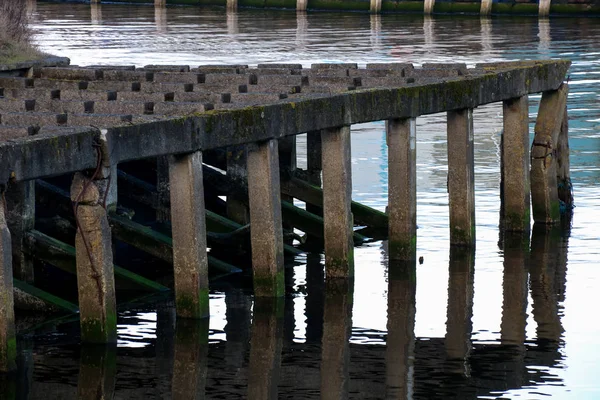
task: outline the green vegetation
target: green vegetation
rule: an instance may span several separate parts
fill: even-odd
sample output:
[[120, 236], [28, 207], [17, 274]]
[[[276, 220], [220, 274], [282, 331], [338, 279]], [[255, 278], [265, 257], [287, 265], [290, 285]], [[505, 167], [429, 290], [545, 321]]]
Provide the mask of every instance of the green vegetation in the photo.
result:
[[32, 33], [28, 26], [28, 18], [27, 13], [26, 0], [0, 0], [0, 64], [11, 64], [25, 61], [38, 59], [46, 55], [41, 52], [32, 44], [31, 39]]

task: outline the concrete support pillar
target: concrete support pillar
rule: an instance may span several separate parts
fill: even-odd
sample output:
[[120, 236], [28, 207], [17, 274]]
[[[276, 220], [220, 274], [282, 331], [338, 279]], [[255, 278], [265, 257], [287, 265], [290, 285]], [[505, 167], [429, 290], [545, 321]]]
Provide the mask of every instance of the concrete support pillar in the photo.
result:
[[453, 372], [466, 377], [470, 376], [469, 356], [471, 351], [472, 316], [474, 288], [474, 249], [451, 246], [450, 251], [449, 276], [447, 319], [447, 330], [445, 338], [446, 353], [449, 366]]
[[165, 7], [166, 5], [166, 0], [154, 0], [154, 5], [158, 7]]
[[5, 203], [4, 196], [0, 195], [0, 301], [0, 372], [8, 372], [16, 369], [16, 359], [17, 353], [14, 312], [13, 283], [13, 271], [11, 237], [5, 216]]
[[538, 13], [539, 17], [548, 17], [550, 12], [551, 2], [551, 0], [539, 0], [539, 6]]
[[207, 375], [208, 356], [209, 320], [205, 319], [202, 320], [178, 320], [176, 324], [175, 343], [172, 384], [172, 400], [189, 399], [201, 399], [205, 398], [205, 394]]
[[559, 200], [563, 202], [566, 208], [566, 213], [571, 213], [574, 199], [573, 198], [572, 185], [570, 175], [570, 161], [569, 138], [568, 129], [569, 131], [568, 112], [565, 104], [565, 109], [557, 145], [557, 178], [558, 194]]
[[568, 92], [568, 84], [562, 84], [557, 91], [543, 92], [535, 127], [535, 135], [531, 153], [531, 191], [533, 214], [535, 223], [553, 224], [560, 222], [560, 207], [557, 186], [557, 171], [556, 152], [559, 134], [562, 127]]
[[296, 10], [299, 11], [306, 11], [307, 9], [308, 0], [296, 0]]
[[97, 25], [101, 24], [103, 19], [102, 14], [102, 9], [100, 4], [100, 0], [91, 0], [91, 17], [90, 15], [92, 25]]
[[[296, 136], [286, 136], [278, 140], [279, 162], [281, 179], [284, 181], [290, 179], [296, 169], [297, 164], [296, 149]], [[294, 197], [289, 195], [281, 194], [281, 200], [293, 204]], [[293, 225], [284, 223], [283, 228], [287, 231], [293, 231]], [[291, 245], [294, 239], [290, 237], [284, 240], [285, 243]]]
[[[247, 146], [242, 145], [240, 146], [234, 146], [227, 149], [227, 175], [231, 182], [238, 187], [243, 187], [247, 186], [248, 173], [247, 166], [247, 157], [248, 153]], [[244, 225], [250, 223], [250, 214], [248, 206], [248, 199], [233, 195], [228, 195], [226, 205], [228, 218], [240, 224]]]
[[116, 355], [116, 346], [113, 344], [104, 346], [92, 345], [84, 345], [81, 349], [79, 377], [78, 375], [77, 398], [82, 400], [94, 398], [97, 399], [112, 399], [114, 395], [116, 380], [116, 372], [117, 368]]
[[238, 7], [238, 1], [236, 0], [226, 0], [226, 10], [229, 11], [237, 11]]
[[284, 298], [259, 298], [255, 300], [251, 333], [251, 344], [249, 365], [248, 388], [247, 399], [252, 400], [276, 400], [278, 396], [279, 375], [281, 370], [281, 355], [283, 343], [283, 322]]
[[351, 210], [352, 181], [351, 176], [351, 141], [350, 126], [344, 126], [339, 128], [329, 129], [322, 131], [323, 201], [326, 272], [327, 278], [352, 278], [354, 274], [353, 221]]
[[352, 328], [353, 282], [345, 279], [331, 279], [326, 281], [325, 294], [323, 331], [322, 341], [321, 372], [321, 398], [325, 400], [342, 399], [347, 399], [349, 394], [349, 369], [350, 355], [349, 342]]
[[529, 138], [528, 96], [503, 101], [503, 130], [501, 156], [501, 195], [502, 225], [505, 230], [526, 232], [530, 232], [530, 211], [531, 207], [529, 169], [530, 171]]
[[404, 262], [389, 262], [388, 267], [388, 312], [386, 350], [386, 399], [413, 399], [413, 393], [415, 337], [416, 293], [416, 260]]
[[381, 12], [381, 8], [382, 0], [370, 0], [370, 12], [373, 13], [379, 13]]
[[169, 172], [171, 203], [171, 211], [176, 308], [178, 317], [198, 319], [209, 316], [209, 289], [205, 213], [202, 167], [202, 153], [198, 151], [190, 154], [169, 157]]
[[92, 180], [81, 173], [76, 173], [71, 186], [71, 200], [75, 205], [77, 228], [75, 244], [81, 330], [81, 341], [87, 343], [113, 343], [117, 341], [116, 322], [116, 307], [113, 260], [111, 233], [106, 211], [102, 206], [103, 197], [109, 179]]
[[474, 145], [473, 118], [472, 109], [462, 109], [464, 110], [448, 111], [447, 116], [448, 154], [448, 184], [450, 215], [450, 245], [475, 246], [475, 207], [474, 184]]
[[416, 260], [416, 209], [417, 205], [416, 192], [416, 118], [398, 119], [386, 121], [388, 152], [388, 194], [389, 240], [388, 250], [390, 260]]
[[13, 269], [14, 278], [30, 283], [34, 283], [34, 276], [33, 259], [25, 252], [25, 236], [28, 231], [34, 229], [35, 219], [35, 180], [20, 182], [10, 182], [5, 193], [6, 205], [6, 219], [11, 234]]
[[427, 15], [431, 15], [433, 12], [435, 4], [435, 0], [424, 0], [424, 14]]
[[504, 264], [503, 283], [503, 299], [501, 329], [501, 338], [502, 344], [517, 346], [524, 346], [526, 331], [528, 283], [529, 241], [529, 232], [505, 232], [503, 238]]
[[155, 19], [155, 23], [157, 32], [162, 33], [168, 32], [167, 31], [168, 24], [167, 19], [167, 15], [166, 0], [155, 0], [155, 7], [154, 11]]
[[[313, 185], [318, 187], [322, 187], [322, 180], [321, 176], [322, 172], [322, 152], [321, 131], [311, 131], [307, 133], [307, 168], [308, 182]], [[306, 210], [314, 214], [322, 215], [322, 207], [314, 206], [316, 205], [306, 204]]]
[[487, 17], [490, 16], [492, 9], [492, 0], [481, 0], [480, 15], [483, 16]]
[[156, 184], [157, 192], [157, 198], [158, 202], [156, 212], [156, 218], [158, 222], [171, 222], [170, 199], [169, 163], [168, 156], [159, 156], [156, 160], [156, 166], [157, 180]]
[[248, 151], [248, 186], [250, 210], [251, 228], [252, 258], [255, 297], [280, 297], [284, 295], [285, 289], [284, 281], [282, 221], [281, 212], [280, 185], [278, 153], [278, 140], [269, 140]]

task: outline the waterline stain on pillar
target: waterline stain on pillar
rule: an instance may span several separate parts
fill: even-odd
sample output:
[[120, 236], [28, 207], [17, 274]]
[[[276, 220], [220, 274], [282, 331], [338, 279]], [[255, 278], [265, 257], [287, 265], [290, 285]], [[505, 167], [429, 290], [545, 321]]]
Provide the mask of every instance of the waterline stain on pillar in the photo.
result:
[[323, 194], [323, 204], [325, 247], [326, 273], [327, 278], [354, 277], [353, 219], [351, 212], [351, 197], [352, 189], [351, 166], [351, 149], [350, 126], [323, 130], [321, 135], [322, 139]]
[[202, 153], [198, 151], [190, 154], [169, 157], [169, 172], [171, 203], [171, 211], [176, 308], [178, 317], [198, 319], [209, 316], [209, 292], [204, 193], [202, 167]]
[[556, 150], [564, 116], [568, 92], [568, 84], [562, 84], [557, 91], [543, 92], [535, 127], [535, 135], [531, 153], [531, 193], [533, 216], [536, 223], [552, 224], [560, 222], [560, 205], [558, 195]]
[[474, 182], [473, 112], [471, 108], [447, 112], [448, 158], [448, 184], [450, 215], [450, 241], [451, 245], [475, 246], [475, 207]]
[[281, 208], [278, 145], [277, 140], [269, 140], [248, 151], [248, 184], [250, 211], [251, 227], [252, 260], [255, 297], [283, 297], [285, 289], [283, 261], [283, 238]]
[[0, 272], [0, 372], [8, 372], [16, 369], [16, 355], [17, 351], [16, 344], [13, 289], [13, 270], [11, 248], [11, 239], [4, 212], [5, 209], [4, 196], [0, 196], [0, 266], [2, 270]]
[[416, 118], [390, 120], [386, 122], [388, 150], [388, 188], [389, 244], [389, 258], [395, 260], [410, 260], [416, 258], [416, 138]]
[[529, 143], [529, 113], [528, 96], [503, 101], [503, 130], [501, 156], [501, 196], [502, 224], [503, 228], [509, 231], [530, 231], [530, 211], [531, 205], [529, 172], [530, 168]]

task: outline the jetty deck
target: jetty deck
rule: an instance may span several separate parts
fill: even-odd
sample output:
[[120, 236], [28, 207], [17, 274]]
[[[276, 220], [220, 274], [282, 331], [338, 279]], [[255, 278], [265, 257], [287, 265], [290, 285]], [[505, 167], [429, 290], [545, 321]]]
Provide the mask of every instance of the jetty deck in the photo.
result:
[[[280, 298], [284, 293], [284, 251], [294, 252], [294, 247], [284, 244], [284, 233], [297, 229], [323, 238], [327, 279], [353, 278], [353, 247], [366, 236], [353, 231], [357, 223], [387, 230], [390, 260], [414, 260], [416, 256], [416, 117], [447, 111], [448, 143], [448, 181], [451, 245], [475, 247], [474, 163], [473, 158], [473, 109], [483, 104], [503, 102], [504, 122], [501, 171], [502, 229], [529, 232], [532, 207], [534, 222], [552, 224], [560, 222], [560, 202], [571, 203], [570, 192], [558, 191], [569, 180], [566, 102], [569, 85], [563, 82], [570, 64], [566, 59], [483, 64], [470, 68], [460, 64], [369, 64], [360, 69], [356, 64], [314, 64], [307, 69], [298, 64], [185, 66], [89, 66], [31, 67], [0, 75], [0, 177], [3, 193], [0, 210], [0, 289], [5, 297], [0, 308], [0, 369], [14, 369], [13, 269], [18, 280], [35, 286], [31, 258], [37, 250], [37, 257], [57, 257], [57, 249], [75, 254], [83, 342], [116, 342], [115, 275], [161, 290], [113, 264], [112, 235], [156, 256], [172, 260], [177, 316], [184, 318], [208, 317], [208, 244], [211, 239], [207, 224], [225, 220], [207, 207], [217, 196], [206, 197], [205, 185], [211, 185], [227, 197], [225, 212], [234, 229], [250, 229], [255, 296]], [[386, 215], [351, 201], [351, 124], [385, 120], [389, 153], [389, 207]], [[124, 191], [131, 197], [132, 187], [148, 187], [121, 167], [151, 160], [156, 172], [152, 196], [143, 197], [157, 210], [156, 219], [170, 222], [171, 236], [146, 231], [116, 212]], [[54, 239], [36, 231], [36, 191], [51, 191], [71, 204], [76, 233], [74, 250], [57, 244]], [[295, 135], [308, 133], [308, 167], [303, 171], [295, 166]], [[542, 93], [532, 146], [529, 139], [529, 94]], [[71, 180], [70, 193], [47, 183], [53, 176]], [[307, 203], [305, 211], [289, 205], [295, 197]], [[229, 266], [213, 258], [212, 263], [226, 270]], [[131, 240], [145, 233], [145, 240]]]

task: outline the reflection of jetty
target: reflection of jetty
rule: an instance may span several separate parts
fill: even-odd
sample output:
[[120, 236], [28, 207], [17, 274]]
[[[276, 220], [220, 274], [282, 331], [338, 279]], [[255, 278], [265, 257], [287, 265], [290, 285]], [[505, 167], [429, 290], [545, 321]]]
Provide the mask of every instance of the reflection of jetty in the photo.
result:
[[[485, 64], [469, 69], [462, 65], [425, 64], [419, 69], [410, 64], [372, 64], [360, 69], [354, 64], [314, 64], [309, 70], [295, 64], [216, 66], [79, 67], [29, 68], [0, 78], [0, 135], [6, 140], [0, 144], [0, 177], [5, 190], [0, 211], [4, 305], [0, 336], [6, 369], [14, 358], [12, 271], [31, 288], [36, 284], [31, 256], [77, 273], [82, 334], [84, 342], [112, 342], [116, 341], [115, 281], [159, 291], [163, 286], [113, 264], [112, 237], [157, 258], [173, 262], [177, 315], [188, 319], [208, 316], [208, 266], [232, 273], [236, 268], [207, 252], [207, 247], [228, 249], [235, 238], [249, 232], [255, 293], [259, 297], [281, 297], [284, 292], [284, 252], [299, 252], [289, 244], [296, 228], [315, 238], [324, 246], [328, 279], [353, 277], [353, 246], [384, 228], [389, 235], [390, 260], [414, 260], [416, 248], [416, 117], [447, 111], [451, 245], [475, 246], [473, 136], [472, 109], [485, 103], [504, 102], [502, 213], [504, 228], [509, 231], [528, 231], [530, 216], [528, 94], [543, 92], [531, 158], [531, 187], [534, 221], [551, 224], [560, 221], [557, 176], [568, 182], [567, 130], [565, 125], [567, 85], [562, 83], [569, 65], [568, 60]], [[354, 124], [385, 119], [389, 153], [389, 205], [388, 216], [351, 201], [350, 126]], [[308, 170], [295, 169], [295, 135], [308, 132]], [[144, 226], [119, 204], [145, 205], [162, 228]], [[66, 219], [67, 224], [43, 224], [35, 214], [52, 214], [52, 210]], [[295, 198], [307, 203], [306, 211], [290, 203]], [[43, 206], [36, 210], [36, 191]], [[354, 233], [354, 224], [368, 228]]]
[[[503, 238], [502, 249], [506, 255], [504, 266], [502, 320], [499, 340], [478, 343], [471, 340], [472, 330], [474, 258], [470, 249], [451, 250], [449, 265], [447, 327], [445, 338], [420, 338], [415, 336], [415, 295], [417, 288], [415, 261], [389, 265], [387, 332], [355, 330], [351, 343], [353, 290], [348, 281], [325, 283], [321, 280], [307, 281], [306, 337], [303, 343], [287, 333], [297, 325], [304, 325], [304, 319], [294, 320], [300, 313], [286, 306], [293, 299], [256, 299], [253, 305], [250, 297], [242, 295], [235, 289], [226, 292], [227, 314], [226, 341], [210, 340], [207, 320], [176, 320], [171, 308], [158, 306], [155, 336], [140, 337], [140, 346], [120, 350], [118, 356], [114, 346], [81, 346], [79, 358], [70, 352], [78, 347], [63, 343], [49, 344], [51, 351], [30, 348], [31, 342], [23, 344], [22, 368], [11, 384], [0, 381], [0, 398], [73, 398], [77, 392], [82, 399], [91, 393], [106, 398], [148, 398], [150, 393], [157, 398], [298, 399], [328, 398], [343, 399], [423, 399], [446, 398], [473, 399], [517, 389], [543, 391], [545, 384], [559, 384], [562, 378], [555, 373], [563, 365], [560, 312], [561, 294], [565, 289], [567, 239], [561, 236], [561, 228], [536, 225], [530, 243], [529, 235], [509, 234]], [[527, 298], [533, 298], [533, 314], [537, 327], [537, 339], [525, 340]], [[323, 273], [323, 264], [311, 264], [315, 273]], [[419, 281], [419, 289], [429, 282]]]

